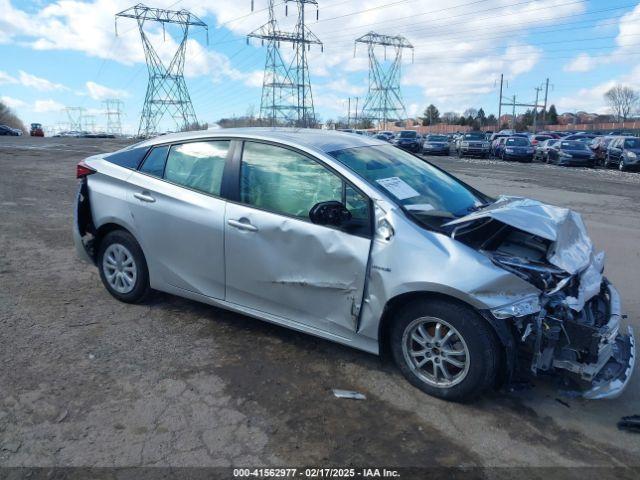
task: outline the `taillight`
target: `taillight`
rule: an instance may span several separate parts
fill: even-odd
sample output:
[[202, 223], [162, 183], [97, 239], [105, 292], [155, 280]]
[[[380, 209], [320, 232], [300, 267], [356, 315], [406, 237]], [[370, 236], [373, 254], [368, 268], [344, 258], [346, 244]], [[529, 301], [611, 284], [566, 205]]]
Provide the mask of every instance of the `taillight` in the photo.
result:
[[83, 161], [82, 161], [77, 164], [76, 174], [76, 178], [79, 179], [83, 178], [96, 172], [96, 170], [90, 167]]

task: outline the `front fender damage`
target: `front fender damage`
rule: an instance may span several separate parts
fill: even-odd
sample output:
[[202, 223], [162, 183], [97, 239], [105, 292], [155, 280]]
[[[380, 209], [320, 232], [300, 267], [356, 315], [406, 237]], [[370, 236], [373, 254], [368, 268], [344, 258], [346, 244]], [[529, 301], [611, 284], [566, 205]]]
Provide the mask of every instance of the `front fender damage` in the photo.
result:
[[521, 309], [502, 321], [511, 321], [518, 349], [528, 365], [528, 369], [534, 376], [543, 373], [559, 376], [571, 386], [569, 390], [586, 398], [613, 398], [621, 394], [629, 381], [635, 365], [635, 340], [630, 326], [625, 334], [620, 332], [621, 311], [619, 293], [604, 276], [604, 252], [596, 253], [579, 214], [570, 210], [519, 197], [501, 197], [489, 207], [448, 223], [453, 229], [450, 236], [482, 252], [497, 265], [537, 287], [541, 291], [535, 309]]

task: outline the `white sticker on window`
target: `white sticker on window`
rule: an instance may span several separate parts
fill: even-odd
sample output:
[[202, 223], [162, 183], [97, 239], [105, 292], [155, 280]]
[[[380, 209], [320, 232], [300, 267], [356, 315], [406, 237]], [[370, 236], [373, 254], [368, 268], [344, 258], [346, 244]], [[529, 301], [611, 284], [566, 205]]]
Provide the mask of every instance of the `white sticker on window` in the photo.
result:
[[421, 195], [404, 181], [398, 177], [390, 177], [376, 180], [379, 184], [398, 199], [402, 200], [414, 197]]

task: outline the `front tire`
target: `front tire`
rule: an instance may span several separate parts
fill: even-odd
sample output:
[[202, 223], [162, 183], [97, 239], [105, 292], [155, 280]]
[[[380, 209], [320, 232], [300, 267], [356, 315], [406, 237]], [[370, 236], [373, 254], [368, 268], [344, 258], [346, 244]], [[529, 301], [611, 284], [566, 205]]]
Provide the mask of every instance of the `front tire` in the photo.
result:
[[140, 246], [131, 234], [123, 230], [115, 230], [107, 234], [100, 243], [97, 260], [100, 276], [104, 286], [112, 296], [125, 303], [137, 303], [143, 300], [150, 290], [148, 269], [144, 255]]
[[395, 361], [404, 376], [412, 385], [433, 396], [452, 401], [468, 401], [472, 400], [494, 385], [500, 361], [500, 350], [488, 323], [469, 307], [461, 304], [444, 300], [418, 300], [409, 304], [398, 313], [391, 331], [391, 349]]

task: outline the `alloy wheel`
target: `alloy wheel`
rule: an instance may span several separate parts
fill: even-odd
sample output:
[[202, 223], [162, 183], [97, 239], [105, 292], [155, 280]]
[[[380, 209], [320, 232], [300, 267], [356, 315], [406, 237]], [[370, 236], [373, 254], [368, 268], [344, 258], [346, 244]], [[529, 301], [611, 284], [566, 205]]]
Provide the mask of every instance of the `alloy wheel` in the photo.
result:
[[122, 294], [126, 294], [132, 291], [135, 287], [137, 276], [137, 266], [132, 253], [123, 245], [119, 243], [113, 243], [107, 247], [103, 255], [103, 259], [102, 266], [105, 277], [110, 287], [117, 292]]
[[404, 331], [402, 343], [403, 354], [405, 361], [414, 374], [427, 384], [440, 388], [449, 388], [461, 382], [466, 376], [469, 370], [470, 359], [468, 347], [463, 337], [452, 325], [441, 319], [433, 317], [420, 317], [411, 322]]

